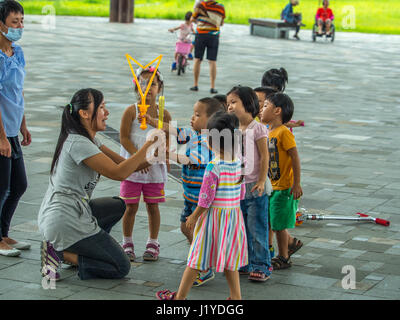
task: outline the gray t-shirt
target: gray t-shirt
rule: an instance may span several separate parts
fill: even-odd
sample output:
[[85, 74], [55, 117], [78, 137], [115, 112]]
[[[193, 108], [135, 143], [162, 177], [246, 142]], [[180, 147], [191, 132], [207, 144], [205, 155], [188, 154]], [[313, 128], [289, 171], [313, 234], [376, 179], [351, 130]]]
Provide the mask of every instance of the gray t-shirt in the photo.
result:
[[66, 249], [75, 243], [85, 238], [95, 235], [101, 230], [95, 217], [93, 217], [89, 204], [92, 193], [100, 177], [98, 173], [84, 164], [83, 160], [91, 157], [101, 152], [99, 148], [102, 144], [95, 138], [95, 144], [85, 137], [77, 134], [69, 134], [60, 153], [55, 169], [49, 180], [49, 185], [39, 211], [38, 220], [39, 229], [45, 240], [50, 241], [56, 250], [61, 251]]

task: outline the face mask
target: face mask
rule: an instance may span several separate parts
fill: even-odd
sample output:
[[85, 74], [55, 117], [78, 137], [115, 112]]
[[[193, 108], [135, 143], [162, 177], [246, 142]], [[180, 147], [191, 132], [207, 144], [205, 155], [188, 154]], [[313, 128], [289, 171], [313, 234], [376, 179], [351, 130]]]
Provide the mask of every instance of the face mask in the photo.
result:
[[14, 42], [15, 42], [21, 39], [23, 31], [23, 28], [14, 28], [8, 27], [8, 32], [6, 33], [2, 32], [2, 33], [9, 41]]

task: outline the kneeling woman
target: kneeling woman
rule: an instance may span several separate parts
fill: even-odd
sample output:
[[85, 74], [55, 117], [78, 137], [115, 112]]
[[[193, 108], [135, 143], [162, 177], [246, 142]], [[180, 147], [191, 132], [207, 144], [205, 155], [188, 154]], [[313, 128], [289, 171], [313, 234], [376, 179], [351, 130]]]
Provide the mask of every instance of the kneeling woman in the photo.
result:
[[91, 200], [92, 193], [101, 175], [114, 180], [122, 181], [135, 171], [143, 169], [149, 165], [146, 161], [146, 154], [153, 142], [149, 141], [134, 155], [126, 160], [103, 145], [99, 141], [95, 136], [98, 131], [104, 131], [109, 113], [106, 109], [102, 93], [94, 89], [83, 89], [74, 94], [70, 104], [65, 107], [62, 117], [61, 130], [51, 167], [49, 186], [42, 203], [38, 218], [39, 229], [44, 238], [41, 251], [42, 274], [56, 280], [60, 279], [57, 269], [62, 262], [77, 265], [79, 279], [102, 278], [116, 279], [125, 277], [130, 269], [130, 262], [123, 250], [116, 240], [109, 235], [111, 229], [123, 216], [125, 209], [125, 203], [118, 197], [103, 198]]

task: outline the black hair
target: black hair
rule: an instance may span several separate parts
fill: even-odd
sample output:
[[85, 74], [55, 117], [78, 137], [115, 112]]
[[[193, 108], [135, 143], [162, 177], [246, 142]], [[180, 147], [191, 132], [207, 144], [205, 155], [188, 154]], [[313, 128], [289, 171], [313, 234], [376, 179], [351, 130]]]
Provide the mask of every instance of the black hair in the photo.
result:
[[185, 15], [185, 21], [189, 21], [190, 20], [192, 16], [192, 12], [190, 11], [188, 11]]
[[[223, 111], [218, 111], [208, 120], [207, 124], [207, 128], [209, 133], [208, 140], [210, 147], [218, 147], [220, 150], [229, 152], [234, 156], [238, 150], [240, 146], [239, 140], [241, 137], [241, 133], [239, 129], [239, 120], [235, 114], [231, 113], [227, 113]], [[227, 136], [221, 133], [227, 129], [230, 134]], [[237, 183], [238, 184], [242, 183], [244, 176], [243, 174], [240, 179]], [[242, 172], [245, 166], [242, 163]], [[230, 139], [227, 142], [226, 139]], [[224, 148], [230, 148], [228, 150]]]
[[220, 103], [220, 101], [214, 98], [208, 97], [207, 97], [199, 100], [197, 101], [199, 102], [205, 105], [206, 105], [206, 111], [207, 117], [210, 117], [215, 113], [219, 111], [225, 111], [225, 110], [224, 106]]
[[286, 83], [288, 83], [288, 75], [287, 71], [283, 68], [279, 68], [281, 69], [271, 69], [265, 72], [262, 78], [261, 82], [261, 86], [264, 87], [271, 87], [276, 88], [279, 92], [284, 92]]
[[[162, 74], [161, 73], [161, 72], [158, 68], [155, 77], [157, 78], [159, 85], [159, 92], [163, 92], [164, 88], [164, 83], [162, 79], [161, 80], [160, 75], [158, 73]], [[144, 71], [143, 69], [137, 77], [138, 81], [139, 81], [140, 76], [145, 73], [153, 74], [150, 71], [145, 69]], [[134, 89], [137, 94], [139, 92], [138, 87], [136, 84]], [[143, 92], [143, 94], [146, 88], [142, 88]]]
[[226, 111], [227, 109], [227, 96], [223, 94], [218, 94], [213, 97], [215, 99], [217, 99], [224, 107]]
[[62, 116], [61, 127], [60, 133], [51, 165], [51, 173], [53, 173], [55, 167], [62, 149], [63, 145], [69, 134], [78, 134], [83, 136], [94, 142], [90, 136], [86, 128], [82, 125], [79, 113], [79, 110], [88, 110], [91, 103], [94, 102], [94, 109], [91, 121], [96, 119], [98, 109], [104, 98], [102, 92], [91, 88], [86, 89], [82, 89], [76, 92], [72, 98], [70, 103], [65, 106]]
[[289, 96], [283, 93], [275, 93], [267, 98], [267, 100], [271, 102], [275, 107], [277, 107], [281, 108], [281, 115], [282, 123], [286, 123], [290, 121], [292, 118], [294, 111], [294, 106], [293, 102]]
[[253, 118], [255, 118], [259, 113], [259, 103], [258, 98], [256, 94], [252, 88], [245, 86], [240, 86], [240, 85], [232, 88], [227, 94], [227, 96], [230, 94], [234, 94], [238, 96], [242, 103], [246, 112], [251, 113]]
[[20, 13], [24, 15], [24, 10], [22, 6], [19, 2], [12, 0], [5, 0], [1, 2], [0, 3], [0, 20], [5, 24], [7, 18], [11, 12], [16, 13]]
[[261, 92], [265, 94], [265, 97], [267, 97], [273, 94], [278, 92], [278, 90], [272, 87], [258, 87], [253, 90], [256, 92]]

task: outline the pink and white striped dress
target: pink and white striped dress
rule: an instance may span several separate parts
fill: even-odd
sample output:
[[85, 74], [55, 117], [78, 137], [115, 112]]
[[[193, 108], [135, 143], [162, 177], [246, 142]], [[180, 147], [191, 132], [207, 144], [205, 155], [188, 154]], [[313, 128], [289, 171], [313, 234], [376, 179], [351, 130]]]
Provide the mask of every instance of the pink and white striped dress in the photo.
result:
[[216, 272], [222, 272], [226, 269], [232, 271], [240, 270], [239, 268], [248, 264], [248, 255], [246, 231], [243, 216], [240, 207], [240, 200], [244, 198], [245, 190], [244, 183], [240, 183], [241, 173], [241, 160], [227, 161], [223, 161], [219, 159], [215, 159], [209, 163], [206, 169], [199, 196], [198, 206], [205, 208], [210, 208], [207, 212], [200, 216], [195, 227], [193, 241], [189, 252], [187, 264], [191, 268], [199, 270], [206, 270], [211, 267], [215, 268]]

